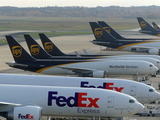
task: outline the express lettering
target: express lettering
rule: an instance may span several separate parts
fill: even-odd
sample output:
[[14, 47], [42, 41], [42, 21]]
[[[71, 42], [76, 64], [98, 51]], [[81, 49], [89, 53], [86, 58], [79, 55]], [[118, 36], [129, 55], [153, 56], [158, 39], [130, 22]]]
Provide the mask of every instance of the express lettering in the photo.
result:
[[18, 114], [18, 118], [21, 119], [34, 119], [34, 116], [32, 116], [29, 114], [24, 115], [20, 114]]
[[103, 85], [101, 86], [97, 86], [97, 87], [93, 85], [89, 85], [88, 86], [89, 82], [81, 82], [81, 86], [79, 87], [92, 88], [100, 88], [105, 89], [114, 90], [118, 92], [120, 92], [125, 88], [123, 87], [118, 87], [120, 88], [116, 87], [113, 87], [114, 83], [103, 83]]
[[[58, 92], [53, 91], [49, 91], [48, 94], [48, 106], [52, 106], [52, 101], [55, 100], [55, 104], [56, 102], [57, 106], [62, 107], [66, 106], [66, 105], [70, 107], [92, 107], [99, 108], [99, 105], [98, 107], [97, 102], [100, 98], [93, 98], [95, 99], [87, 97], [87, 93], [77, 93], [76, 91], [75, 96], [71, 96], [67, 98], [63, 96], [57, 96]], [[90, 104], [86, 104], [85, 101], [88, 103]]]

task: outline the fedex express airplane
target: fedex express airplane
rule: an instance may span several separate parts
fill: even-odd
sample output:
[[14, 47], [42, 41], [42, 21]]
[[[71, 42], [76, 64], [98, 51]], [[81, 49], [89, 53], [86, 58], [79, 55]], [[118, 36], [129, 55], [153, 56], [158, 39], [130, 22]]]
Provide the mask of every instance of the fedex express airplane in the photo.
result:
[[112, 90], [123, 93], [127, 94], [135, 98], [140, 102], [144, 104], [153, 101], [160, 99], [160, 93], [155, 90], [152, 86], [149, 86], [145, 84], [129, 80], [123, 79], [111, 79], [93, 78], [89, 78], [71, 77], [66, 77], [54, 76], [30, 75], [26, 75], [8, 74], [0, 74], [0, 84], [5, 84], [24, 85], [33, 85], [52, 86], [59, 86], [72, 87], [91, 88], [99, 88]]
[[93, 89], [73, 87], [58, 87], [46, 86], [12, 85], [0, 85], [0, 104], [1, 102], [0, 111], [0, 116], [2, 116], [10, 120], [19, 120], [26, 119], [37, 120], [41, 120], [41, 116], [59, 116], [82, 117], [93, 117], [97, 116], [106, 118], [109, 117], [121, 117], [135, 114], [144, 109], [144, 106], [140, 103], [134, 98], [128, 95], [121, 93], [109, 90], [99, 89]]
[[74, 59], [70, 60], [63, 58], [65, 59], [36, 59], [30, 56], [20, 44], [11, 36], [6, 36], [6, 38], [10, 47], [11, 52], [15, 61], [13, 62], [9, 62], [5, 63], [7, 64], [11, 67], [30, 71], [43, 74], [54, 75], [77, 75], [83, 77], [98, 77], [102, 78], [106, 75], [148, 75], [154, 73], [158, 71], [157, 67], [151, 63], [146, 61], [133, 61], [135, 62], [124, 60], [115, 60], [105, 61], [92, 59], [86, 60], [76, 60]]

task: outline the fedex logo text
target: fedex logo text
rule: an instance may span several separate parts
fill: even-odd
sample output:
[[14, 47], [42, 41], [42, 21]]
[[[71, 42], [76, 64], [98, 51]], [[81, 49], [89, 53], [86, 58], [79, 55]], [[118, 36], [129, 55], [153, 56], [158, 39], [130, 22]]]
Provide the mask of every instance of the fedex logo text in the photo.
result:
[[[52, 101], [55, 100], [56, 105], [60, 107], [63, 107], [67, 105], [67, 106], [72, 107], [92, 107], [99, 108], [99, 106], [97, 105], [97, 101], [101, 98], [93, 98], [87, 97], [87, 93], [80, 93], [76, 92], [74, 96], [71, 96], [67, 98], [63, 96], [57, 96], [58, 92], [54, 91], [49, 91], [48, 94], [48, 106], [52, 106]], [[85, 101], [88, 101], [86, 102], [90, 104], [87, 104], [86, 105]]]
[[29, 114], [24, 115], [20, 114], [18, 114], [18, 118], [21, 119], [34, 119], [34, 116], [32, 116]]
[[103, 83], [103, 85], [101, 86], [97, 86], [97, 87], [93, 85], [89, 85], [88, 86], [89, 82], [81, 82], [81, 83], [80, 87], [91, 88], [100, 88], [105, 89], [114, 90], [118, 92], [120, 92], [125, 88], [123, 87], [118, 87], [120, 88], [116, 87], [113, 87], [114, 83]]

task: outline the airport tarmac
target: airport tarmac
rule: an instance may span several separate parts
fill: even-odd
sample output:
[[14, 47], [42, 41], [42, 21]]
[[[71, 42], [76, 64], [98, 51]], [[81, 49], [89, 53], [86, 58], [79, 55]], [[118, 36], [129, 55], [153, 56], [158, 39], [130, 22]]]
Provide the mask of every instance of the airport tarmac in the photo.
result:
[[[65, 36], [51, 37], [50, 39], [65, 53], [74, 53], [74, 51], [76, 51], [83, 54], [83, 49], [87, 50], [89, 54], [108, 54], [112, 55], [129, 54], [143, 54], [141, 53], [135, 53], [120, 51], [100, 51], [105, 49], [105, 47], [102, 47], [92, 44], [90, 41], [94, 39], [94, 36], [92, 35], [77, 35], [73, 36]], [[7, 73], [24, 74], [37, 74], [35, 73], [29, 72], [12, 68], [5, 64], [5, 62], [7, 62], [14, 61], [7, 43], [6, 45], [0, 46], [0, 73]], [[129, 117], [125, 117], [124, 120], [160, 120], [160, 117], [140, 117], [136, 115]], [[159, 91], [160, 92], [158, 89], [158, 83], [160, 83], [160, 75], [157, 75], [157, 77], [150, 77], [149, 83], [150, 82], [152, 82], [153, 87]], [[132, 76], [113, 76], [109, 78], [115, 77], [113, 78], [120, 78], [131, 79], [132, 81]], [[28, 48], [25, 42], [20, 42], [20, 43], [28, 52]], [[41, 44], [40, 40], [37, 40], [37, 42]], [[156, 104], [156, 106], [160, 106], [160, 104]], [[149, 36], [150, 39], [153, 36]], [[46, 119], [46, 117], [43, 117], [43, 119]], [[139, 38], [142, 37], [141, 34]], [[10, 32], [9, 32], [10, 35], [12, 33]], [[5, 34], [5, 33], [2, 34], [6, 35]], [[1, 36], [1, 32], [0, 34]], [[137, 37], [136, 35], [135, 37]]]

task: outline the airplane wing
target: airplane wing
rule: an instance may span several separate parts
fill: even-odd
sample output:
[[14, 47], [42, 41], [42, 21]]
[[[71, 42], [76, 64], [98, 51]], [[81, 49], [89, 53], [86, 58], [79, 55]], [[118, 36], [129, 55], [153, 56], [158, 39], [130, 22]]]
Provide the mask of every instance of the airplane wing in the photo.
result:
[[3, 105], [13, 105], [18, 106], [22, 104], [11, 103], [5, 102], [4, 102], [0, 102], [0, 106]]
[[83, 50], [86, 55], [90, 55], [88, 53], [84, 48]]
[[72, 72], [79, 73], [89, 73], [93, 71], [94, 69], [81, 68], [75, 67], [66, 67], [60, 66], [59, 68], [70, 70], [72, 70]]
[[[95, 71], [104, 71], [102, 70], [92, 69], [84, 68], [72, 67], [66, 66], [68, 67], [62, 66], [58, 67], [60, 68], [69, 70], [73, 70], [71, 71], [76, 73], [74, 74], [83, 75], [91, 74]], [[104, 72], [107, 73], [107, 71]]]
[[146, 49], [150, 49], [155, 47], [150, 47], [138, 46], [131, 46], [129, 47], [133, 48]]
[[24, 64], [17, 63], [13, 62], [6, 62], [6, 64], [8, 64], [10, 66], [17, 66], [28, 67], [28, 65]]
[[77, 57], [81, 57], [81, 55], [76, 51], [74, 51]]

